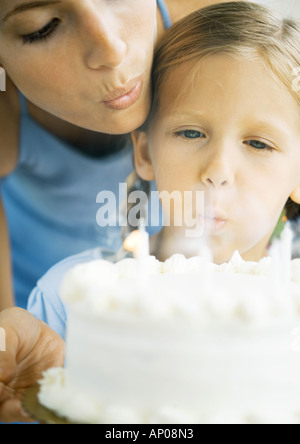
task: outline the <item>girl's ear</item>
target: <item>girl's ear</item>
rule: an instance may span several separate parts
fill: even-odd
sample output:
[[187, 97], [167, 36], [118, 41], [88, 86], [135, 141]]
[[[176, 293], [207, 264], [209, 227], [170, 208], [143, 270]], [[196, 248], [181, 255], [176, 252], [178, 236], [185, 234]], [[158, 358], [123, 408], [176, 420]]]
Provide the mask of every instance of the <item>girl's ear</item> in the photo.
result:
[[132, 138], [134, 147], [134, 161], [136, 170], [139, 176], [143, 179], [147, 181], [151, 181], [155, 179], [155, 177], [151, 159], [149, 152], [149, 144], [148, 135], [144, 132], [140, 131], [136, 131], [131, 134]]
[[290, 197], [295, 203], [300, 204], [300, 182], [297, 187], [295, 189], [291, 194]]

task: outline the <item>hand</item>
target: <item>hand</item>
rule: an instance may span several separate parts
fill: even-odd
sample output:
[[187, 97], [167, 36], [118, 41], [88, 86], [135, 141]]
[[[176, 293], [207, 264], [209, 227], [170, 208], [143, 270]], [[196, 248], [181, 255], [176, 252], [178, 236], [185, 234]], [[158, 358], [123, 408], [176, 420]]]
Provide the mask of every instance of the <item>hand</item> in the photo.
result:
[[28, 312], [19, 308], [11, 308], [0, 313], [0, 327], [5, 330], [6, 338], [6, 351], [0, 351], [0, 422], [29, 422], [34, 421], [22, 411], [20, 399], [25, 389], [35, 385], [38, 380], [41, 379], [42, 372], [52, 367], [58, 367], [63, 366], [65, 355], [65, 346], [64, 342], [51, 328]]

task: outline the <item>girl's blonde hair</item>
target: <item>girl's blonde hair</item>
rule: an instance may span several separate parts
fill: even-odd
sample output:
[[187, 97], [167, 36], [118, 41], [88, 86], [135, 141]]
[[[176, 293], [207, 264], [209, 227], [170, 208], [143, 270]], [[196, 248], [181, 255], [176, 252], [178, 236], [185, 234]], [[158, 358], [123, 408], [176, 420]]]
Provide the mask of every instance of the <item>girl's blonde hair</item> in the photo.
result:
[[[284, 19], [263, 6], [254, 3], [242, 1], [216, 4], [200, 10], [188, 16], [173, 26], [165, 35], [159, 44], [155, 53], [153, 73], [153, 102], [148, 124], [156, 114], [160, 104], [161, 91], [173, 70], [181, 64], [195, 60], [195, 68], [197, 71], [197, 61], [214, 54], [222, 53], [253, 58], [261, 60], [272, 75], [283, 83], [300, 106], [300, 86], [300, 77], [296, 83], [300, 70], [300, 23], [289, 19]], [[289, 199], [286, 206], [288, 219], [299, 215], [300, 206]], [[186, 85], [191, 84], [190, 79], [186, 78]], [[193, 76], [193, 70], [189, 76]]]
[[[167, 81], [173, 70], [181, 64], [195, 60], [195, 70], [191, 72], [183, 88], [189, 87], [190, 82], [198, 67], [197, 62], [209, 56], [220, 53], [224, 53], [251, 58], [262, 61], [274, 78], [282, 82], [300, 106], [300, 88], [295, 87], [295, 75], [300, 72], [300, 24], [295, 21], [278, 16], [268, 9], [255, 3], [241, 1], [216, 4], [193, 13], [172, 26], [166, 33], [158, 45], [155, 54], [152, 78], [153, 88], [153, 98], [152, 107], [149, 117], [142, 130], [147, 130], [155, 117], [160, 106], [161, 90], [167, 86]], [[286, 206], [288, 219], [298, 216], [300, 206], [289, 199]]]
[[285, 85], [300, 106], [300, 91], [293, 87], [295, 76], [295, 68], [300, 68], [300, 24], [294, 20], [283, 19], [264, 7], [255, 3], [242, 1], [216, 4], [200, 10], [188, 16], [173, 26], [165, 35], [158, 46], [155, 55], [153, 73], [153, 90], [154, 94], [152, 112], [156, 111], [159, 104], [159, 100], [162, 87], [173, 69], [179, 65], [194, 60], [199, 60], [215, 54], [222, 53], [255, 58], [263, 62], [268, 70]]

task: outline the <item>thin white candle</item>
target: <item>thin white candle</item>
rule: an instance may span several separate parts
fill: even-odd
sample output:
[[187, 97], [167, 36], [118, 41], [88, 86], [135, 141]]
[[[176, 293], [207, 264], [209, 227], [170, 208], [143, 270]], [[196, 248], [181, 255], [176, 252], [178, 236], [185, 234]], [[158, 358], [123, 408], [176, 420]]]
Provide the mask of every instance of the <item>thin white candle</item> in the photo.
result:
[[279, 239], [274, 241], [269, 254], [272, 260], [272, 263], [270, 271], [270, 278], [271, 282], [270, 283], [272, 290], [274, 298], [279, 300], [282, 298], [283, 290], [282, 292], [283, 282], [281, 276], [282, 261], [281, 252], [281, 243]]
[[140, 286], [143, 291], [147, 286], [149, 274], [148, 273], [148, 263], [150, 252], [149, 235], [146, 231], [145, 227], [143, 223], [141, 223], [138, 230], [137, 243], [136, 248], [134, 251], [134, 257], [136, 258], [138, 265], [138, 273]]
[[270, 255], [272, 259], [272, 270], [271, 277], [274, 283], [274, 287], [280, 292], [282, 291], [281, 288], [289, 285], [291, 278], [291, 266], [292, 252], [293, 232], [291, 228], [289, 223], [287, 223], [283, 231], [279, 240], [274, 241], [270, 251]]
[[208, 295], [212, 292], [213, 288], [213, 275], [212, 268], [211, 264], [213, 260], [212, 252], [209, 246], [209, 241], [208, 237], [205, 232], [200, 239], [199, 252], [199, 256], [203, 259], [202, 272], [202, 291], [204, 295]]
[[285, 229], [284, 230], [281, 236], [281, 243], [282, 265], [282, 271], [283, 281], [285, 285], [289, 284], [291, 279], [291, 266], [292, 252], [293, 232], [291, 228], [289, 223], [286, 223]]

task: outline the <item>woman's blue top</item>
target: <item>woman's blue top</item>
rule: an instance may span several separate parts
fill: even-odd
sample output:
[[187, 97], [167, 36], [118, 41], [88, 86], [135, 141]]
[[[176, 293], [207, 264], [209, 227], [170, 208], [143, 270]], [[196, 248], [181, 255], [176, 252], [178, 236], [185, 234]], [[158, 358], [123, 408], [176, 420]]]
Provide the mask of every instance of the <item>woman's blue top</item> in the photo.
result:
[[96, 246], [114, 250], [120, 247], [120, 231], [118, 227], [98, 227], [96, 219], [99, 206], [96, 202], [99, 191], [110, 190], [118, 196], [119, 183], [125, 182], [132, 169], [132, 148], [128, 147], [119, 153], [100, 159], [88, 157], [46, 131], [33, 120], [28, 113], [25, 99], [21, 95], [21, 127], [19, 160], [16, 170], [6, 178], [1, 180], [1, 189], [11, 240], [15, 293], [17, 306], [26, 307], [29, 294], [39, 278], [52, 266], [66, 257]]

